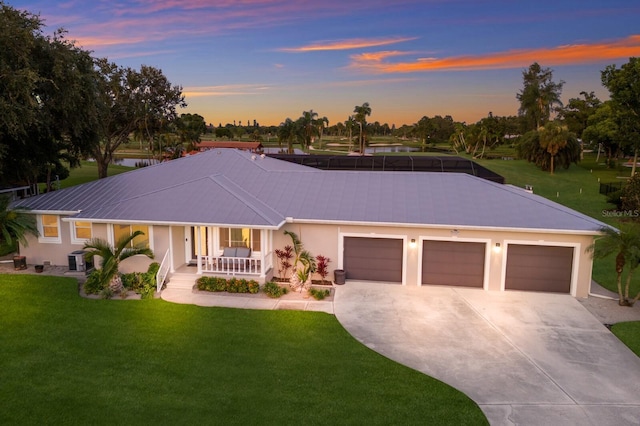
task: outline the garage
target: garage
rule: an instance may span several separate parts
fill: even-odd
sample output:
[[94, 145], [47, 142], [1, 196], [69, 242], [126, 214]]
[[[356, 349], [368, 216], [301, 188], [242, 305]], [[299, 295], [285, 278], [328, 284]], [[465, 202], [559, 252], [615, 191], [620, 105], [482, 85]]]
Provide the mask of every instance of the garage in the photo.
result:
[[519, 290], [564, 293], [570, 293], [574, 251], [574, 247], [509, 244], [507, 248], [507, 257], [505, 283], [505, 290]]
[[402, 283], [403, 255], [403, 240], [394, 238], [344, 237], [344, 251], [343, 264], [347, 279], [355, 280], [374, 281], [379, 281], [395, 283]]
[[442, 241], [424, 240], [422, 250], [422, 269], [421, 284], [426, 285], [439, 285], [472, 287], [483, 288], [484, 280], [485, 263], [486, 243], [472, 242]]

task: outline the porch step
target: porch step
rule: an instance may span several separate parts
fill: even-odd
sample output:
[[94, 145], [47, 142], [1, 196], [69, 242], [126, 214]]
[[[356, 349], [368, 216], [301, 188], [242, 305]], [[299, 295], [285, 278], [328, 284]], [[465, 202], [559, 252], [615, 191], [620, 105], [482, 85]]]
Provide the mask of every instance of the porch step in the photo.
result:
[[166, 288], [179, 289], [186, 289], [191, 290], [195, 285], [197, 279], [197, 275], [192, 274], [178, 273], [172, 273], [169, 277], [166, 283]]

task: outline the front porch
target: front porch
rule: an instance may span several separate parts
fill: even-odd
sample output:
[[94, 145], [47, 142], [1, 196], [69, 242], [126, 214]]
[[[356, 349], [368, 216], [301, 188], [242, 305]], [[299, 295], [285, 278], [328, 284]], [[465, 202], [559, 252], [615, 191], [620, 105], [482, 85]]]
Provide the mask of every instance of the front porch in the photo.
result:
[[235, 269], [231, 268], [224, 270], [218, 266], [207, 268], [202, 267], [200, 272], [197, 263], [187, 263], [180, 266], [173, 271], [168, 273], [165, 283], [167, 289], [193, 289], [198, 278], [205, 275], [210, 276], [215, 276], [229, 279], [233, 277], [239, 279], [254, 280], [261, 284], [270, 281], [273, 276], [273, 272], [271, 268], [263, 274], [261, 268], [261, 263], [255, 262], [254, 268], [239, 268]]

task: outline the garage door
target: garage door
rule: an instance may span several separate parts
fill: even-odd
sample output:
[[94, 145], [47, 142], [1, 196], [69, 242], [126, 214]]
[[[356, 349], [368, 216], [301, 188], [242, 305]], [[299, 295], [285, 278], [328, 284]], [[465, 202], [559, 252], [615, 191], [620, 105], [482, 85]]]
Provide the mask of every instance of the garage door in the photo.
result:
[[430, 241], [426, 240], [423, 242], [422, 261], [422, 285], [440, 285], [474, 287], [483, 288], [486, 244], [473, 242]]
[[519, 290], [566, 293], [570, 293], [573, 258], [573, 247], [540, 246], [536, 245], [519, 245], [509, 244], [507, 250], [507, 262], [505, 282], [505, 289], [512, 290]]
[[380, 281], [398, 283], [402, 282], [403, 239], [379, 238], [351, 237], [344, 237], [344, 268], [347, 279], [373, 281]]

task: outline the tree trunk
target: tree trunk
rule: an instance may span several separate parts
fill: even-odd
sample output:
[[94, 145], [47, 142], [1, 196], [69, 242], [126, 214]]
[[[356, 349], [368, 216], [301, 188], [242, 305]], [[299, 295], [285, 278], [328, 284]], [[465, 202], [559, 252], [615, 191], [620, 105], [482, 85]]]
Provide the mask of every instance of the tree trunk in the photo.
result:
[[554, 157], [556, 156], [552, 155], [551, 158], [550, 170], [550, 174], [553, 175], [554, 173]]
[[622, 274], [623, 273], [619, 272], [617, 278], [617, 286], [619, 298], [619, 304], [620, 306], [624, 306], [626, 301], [623, 294], [622, 289]]
[[638, 148], [634, 149], [634, 157], [632, 167], [631, 174], [632, 178], [636, 173], [636, 166], [638, 158], [638, 151], [637, 149]]

